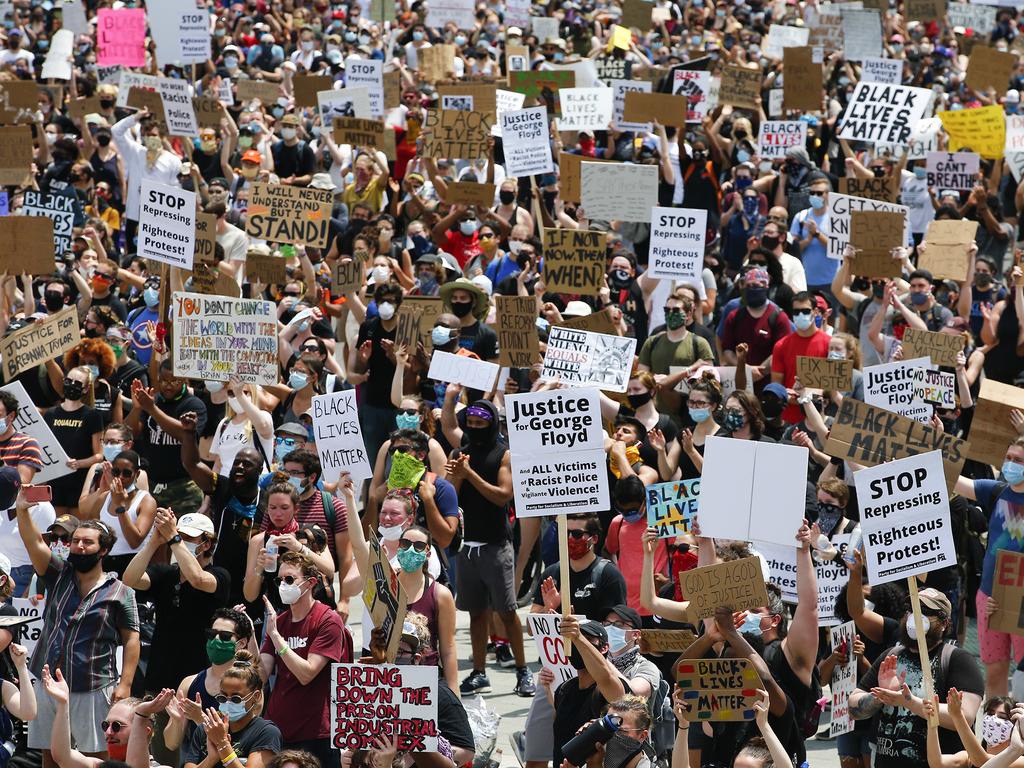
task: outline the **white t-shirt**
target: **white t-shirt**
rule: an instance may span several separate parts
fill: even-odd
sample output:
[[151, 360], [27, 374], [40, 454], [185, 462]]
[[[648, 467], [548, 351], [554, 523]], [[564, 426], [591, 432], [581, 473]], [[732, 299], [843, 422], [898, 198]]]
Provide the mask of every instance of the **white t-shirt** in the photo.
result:
[[254, 427], [249, 420], [236, 424], [226, 418], [221, 420], [215, 433], [210, 449], [210, 454], [220, 459], [219, 475], [227, 478], [236, 456], [239, 451], [248, 447], [256, 448], [255, 440], [259, 439], [262, 443], [263, 453], [269, 460], [273, 455], [273, 441], [264, 439], [259, 436]]
[[[30, 565], [31, 561], [26, 550], [19, 531], [17, 519], [9, 519], [8, 511], [0, 511], [0, 550], [10, 559], [12, 568]], [[29, 514], [38, 531], [45, 532], [54, 522], [56, 518], [54, 506], [47, 502], [41, 502], [29, 508]]]

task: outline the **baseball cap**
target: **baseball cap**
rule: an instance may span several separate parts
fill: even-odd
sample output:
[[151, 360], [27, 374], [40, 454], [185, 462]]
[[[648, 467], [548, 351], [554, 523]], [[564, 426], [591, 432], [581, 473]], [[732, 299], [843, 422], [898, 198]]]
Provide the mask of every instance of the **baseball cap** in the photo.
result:
[[60, 529], [70, 535], [76, 530], [80, 523], [79, 519], [75, 515], [65, 514], [56, 518], [53, 524], [50, 525], [46, 532], [51, 532], [55, 529]]
[[204, 534], [208, 534], [213, 535], [215, 531], [213, 523], [211, 519], [202, 513], [195, 512], [185, 514], [178, 520], [177, 527], [178, 532], [187, 536], [198, 537]]
[[1016, 89], [1008, 89], [1005, 94], [1001, 101], [1005, 103], [1019, 103], [1021, 99], [1020, 92]]
[[256, 243], [250, 245], [247, 250], [247, 253], [262, 256], [269, 256], [272, 254], [269, 246], [263, 243]]
[[275, 430], [275, 435], [289, 435], [303, 439], [305, 441], [308, 437], [308, 433], [304, 426], [303, 426], [297, 422], [291, 421], [293, 422], [285, 422]]
[[763, 390], [765, 392], [774, 395], [783, 401], [788, 400], [788, 394], [785, 387], [778, 383], [773, 382], [765, 386]]
[[514, 26], [507, 28], [506, 35], [510, 37], [516, 37], [514, 36], [522, 37], [523, 33], [521, 28]]
[[608, 638], [607, 632], [602, 624], [596, 621], [584, 621], [580, 626], [580, 630], [581, 634], [598, 639], [601, 644], [608, 644]]
[[625, 604], [620, 604], [608, 608], [604, 614], [614, 613], [620, 618], [631, 625], [635, 629], [640, 629], [642, 626], [642, 621], [639, 612]]
[[922, 608], [926, 608], [932, 611], [940, 612], [943, 618], [950, 618], [952, 614], [951, 604], [947, 596], [943, 593], [933, 588], [927, 588], [919, 591], [919, 595]]
[[0, 469], [0, 509], [8, 509], [13, 506], [21, 487], [21, 481], [19, 473], [15, 467], [7, 466], [2, 466]]
[[244, 162], [248, 162], [256, 164], [260, 164], [262, 160], [261, 154], [258, 150], [249, 149], [243, 153], [241, 160]]

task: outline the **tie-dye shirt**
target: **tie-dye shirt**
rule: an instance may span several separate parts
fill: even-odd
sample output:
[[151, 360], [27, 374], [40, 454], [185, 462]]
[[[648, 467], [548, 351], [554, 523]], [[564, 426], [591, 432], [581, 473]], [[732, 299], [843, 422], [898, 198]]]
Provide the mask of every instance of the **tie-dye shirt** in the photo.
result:
[[[1011, 488], [1006, 487], [995, 504], [989, 523], [988, 543], [982, 572], [981, 591], [988, 595], [992, 595], [992, 585], [996, 561], [997, 550], [1007, 550], [1015, 552], [1024, 552], [1024, 494], [1014, 492]], [[991, 494], [998, 483], [992, 480], [974, 480], [975, 497], [984, 510], [989, 507]]]

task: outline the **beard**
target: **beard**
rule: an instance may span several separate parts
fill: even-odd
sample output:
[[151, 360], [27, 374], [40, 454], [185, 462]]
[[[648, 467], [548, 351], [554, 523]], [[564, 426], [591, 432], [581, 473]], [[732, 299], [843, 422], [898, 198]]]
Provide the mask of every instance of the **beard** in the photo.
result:
[[[933, 648], [942, 641], [945, 630], [945, 622], [933, 620], [930, 623], [930, 627], [925, 636], [926, 644], [929, 650]], [[911, 638], [907, 631], [907, 621], [913, 621], [913, 614], [903, 617], [900, 626], [900, 642], [907, 648], [916, 654], [918, 646], [917, 640]]]

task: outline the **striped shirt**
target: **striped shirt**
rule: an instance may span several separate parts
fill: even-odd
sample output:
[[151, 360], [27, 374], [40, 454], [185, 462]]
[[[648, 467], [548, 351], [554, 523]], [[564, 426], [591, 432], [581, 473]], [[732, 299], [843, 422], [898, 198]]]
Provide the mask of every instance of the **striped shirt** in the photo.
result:
[[[328, 548], [337, 564], [337, 556], [335, 534], [348, 531], [347, 511], [346, 506], [342, 500], [327, 494], [333, 503], [334, 511], [334, 527], [329, 527], [324, 508], [323, 500], [324, 492], [318, 488], [310, 497], [300, 502], [297, 516], [297, 520], [300, 527], [318, 525], [327, 534]], [[267, 531], [270, 526], [270, 515], [264, 515], [260, 530]]]
[[47, 599], [42, 630], [31, 660], [30, 671], [39, 679], [44, 664], [49, 664], [51, 670], [60, 668], [73, 694], [101, 690], [116, 684], [118, 679], [114, 652], [121, 643], [120, 630], [140, 631], [135, 591], [116, 578], [115, 573], [105, 573], [98, 585], [83, 598], [80, 592], [74, 569], [64, 561], [52, 557], [44, 578], [47, 588]]
[[15, 431], [9, 439], [0, 443], [0, 460], [5, 465], [15, 467], [22, 464], [34, 467], [37, 471], [43, 469], [44, 463], [41, 449], [37, 441], [26, 433]]

